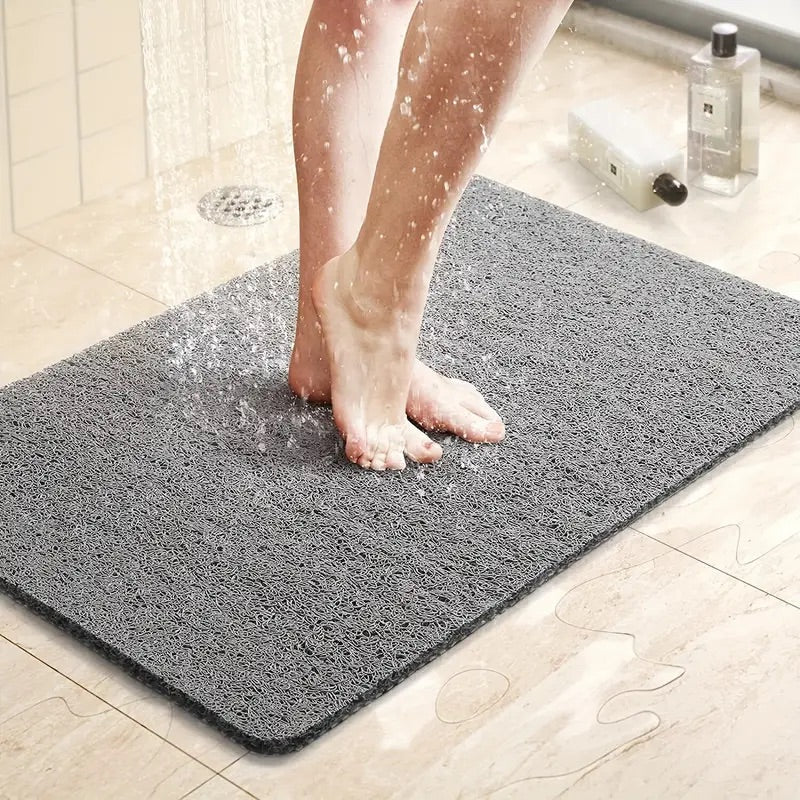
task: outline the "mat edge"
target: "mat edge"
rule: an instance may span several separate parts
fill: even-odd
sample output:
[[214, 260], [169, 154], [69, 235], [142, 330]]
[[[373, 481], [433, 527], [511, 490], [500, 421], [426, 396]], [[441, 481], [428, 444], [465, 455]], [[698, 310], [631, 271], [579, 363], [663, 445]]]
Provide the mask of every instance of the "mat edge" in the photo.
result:
[[[91, 633], [81, 625], [0, 576], [0, 590], [56, 627], [70, 634], [77, 640], [115, 665], [147, 687], [176, 702], [181, 708], [256, 755], [280, 755], [296, 752], [343, 722], [362, 708], [382, 696], [505, 611], [521, 601], [542, 585], [659, 505], [800, 410], [800, 398], [786, 409], [769, 420], [745, 438], [728, 448], [707, 464], [663, 492], [636, 512], [575, 552], [553, 569], [539, 575], [478, 617], [457, 629], [446, 639], [421, 655], [402, 669], [385, 678], [338, 711], [298, 734], [272, 739], [260, 738], [229, 722], [184, 692], [127, 656], [115, 647]], [[117, 709], [112, 703], [96, 694], [100, 700]]]

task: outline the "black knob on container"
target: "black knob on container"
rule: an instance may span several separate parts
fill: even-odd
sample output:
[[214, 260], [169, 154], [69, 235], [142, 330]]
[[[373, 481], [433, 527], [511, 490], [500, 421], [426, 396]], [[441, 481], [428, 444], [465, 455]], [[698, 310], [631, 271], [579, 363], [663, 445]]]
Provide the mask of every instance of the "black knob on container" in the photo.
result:
[[737, 51], [737, 38], [738, 28], [735, 24], [729, 23], [717, 23], [712, 28], [712, 55], [716, 57], [726, 58], [735, 56]]
[[662, 173], [653, 181], [653, 192], [667, 204], [673, 206], [681, 205], [687, 199], [688, 193], [688, 187], [670, 173]]

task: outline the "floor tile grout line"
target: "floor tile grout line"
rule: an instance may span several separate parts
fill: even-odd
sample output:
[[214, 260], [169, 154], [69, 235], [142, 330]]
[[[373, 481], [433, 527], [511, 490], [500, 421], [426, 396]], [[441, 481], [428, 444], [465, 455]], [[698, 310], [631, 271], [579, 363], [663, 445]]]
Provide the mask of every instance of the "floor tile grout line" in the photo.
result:
[[[220, 770], [216, 770], [159, 733], [138, 720], [65, 673], [2, 633], [0, 633], [0, 640], [4, 641], [48, 668], [105, 705], [111, 710], [115, 711], [144, 730], [160, 739], [192, 760], [241, 789], [226, 776], [221, 775], [221, 771], [227, 769], [247, 754], [247, 752], [239, 756]], [[169, 702], [161, 694], [155, 693], [153, 694], [160, 699]]]
[[[217, 776], [254, 798], [258, 800], [257, 796], [253, 794], [222, 773], [237, 763], [247, 755], [249, 751], [244, 752], [220, 769], [216, 769], [185, 750], [153, 729], [126, 713], [108, 700], [98, 695], [90, 689], [10, 638], [4, 634], [0, 633], [0, 638], [19, 650], [60, 675], [65, 679], [102, 703], [139, 726], [214, 773], [211, 777], [191, 789], [187, 794], [182, 796], [181, 800]], [[168, 703], [167, 699], [156, 693], [156, 697]]]
[[588, 194], [569, 204], [563, 207], [568, 210], [570, 210], [575, 206], [580, 204], [592, 197], [597, 196], [601, 194], [603, 189], [608, 187], [604, 184], [596, 190], [594, 190]]
[[214, 775], [213, 775], [184, 794], [180, 796], [179, 800], [191, 800], [192, 794], [210, 782], [217, 776], [243, 792], [254, 800], [261, 800], [258, 796], [253, 794], [246, 789], [220, 773], [218, 772]]
[[704, 565], [741, 583], [759, 592], [793, 608], [800, 610], [800, 606], [779, 596], [768, 590], [754, 584], [719, 567], [709, 563], [694, 555], [683, 550], [678, 546], [669, 543], [660, 539], [654, 535], [648, 534], [638, 528], [632, 527], [631, 529], [640, 534], [657, 543], [664, 545], [672, 550], [688, 557], [699, 563]]
[[115, 283], [135, 293], [161, 305], [165, 309], [169, 308], [168, 304], [145, 292], [121, 281], [69, 255], [59, 251], [53, 247], [33, 238], [28, 234], [17, 232], [17, 235], [34, 245], [46, 250], [56, 255], [71, 261], [79, 266], [84, 268], [97, 275]]

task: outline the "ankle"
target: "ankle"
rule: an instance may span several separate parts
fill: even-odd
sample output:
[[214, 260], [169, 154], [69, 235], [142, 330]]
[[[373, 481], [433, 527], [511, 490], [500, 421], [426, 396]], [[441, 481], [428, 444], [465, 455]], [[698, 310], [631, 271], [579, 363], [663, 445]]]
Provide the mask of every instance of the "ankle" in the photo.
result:
[[349, 299], [358, 314], [374, 323], [399, 324], [404, 327], [411, 321], [421, 318], [427, 294], [427, 282], [423, 265], [402, 263], [396, 258], [390, 265], [364, 251], [356, 243], [347, 255], [349, 271], [345, 285]]

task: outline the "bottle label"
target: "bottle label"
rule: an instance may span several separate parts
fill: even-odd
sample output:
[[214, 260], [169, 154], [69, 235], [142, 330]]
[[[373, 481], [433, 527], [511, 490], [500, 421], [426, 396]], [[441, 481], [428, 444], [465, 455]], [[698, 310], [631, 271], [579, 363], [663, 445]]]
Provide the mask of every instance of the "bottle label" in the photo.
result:
[[691, 127], [694, 132], [717, 137], [725, 137], [728, 133], [728, 92], [723, 88], [694, 84], [691, 88]]
[[623, 188], [624, 176], [624, 169], [623, 160], [613, 149], [609, 148], [606, 152], [605, 157], [605, 181], [621, 189]]

